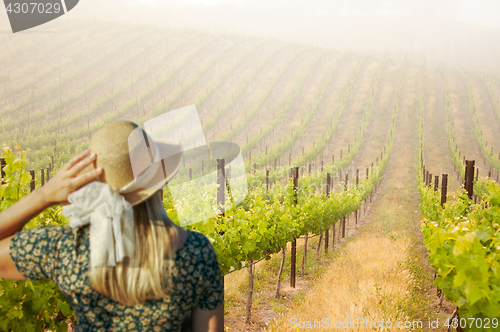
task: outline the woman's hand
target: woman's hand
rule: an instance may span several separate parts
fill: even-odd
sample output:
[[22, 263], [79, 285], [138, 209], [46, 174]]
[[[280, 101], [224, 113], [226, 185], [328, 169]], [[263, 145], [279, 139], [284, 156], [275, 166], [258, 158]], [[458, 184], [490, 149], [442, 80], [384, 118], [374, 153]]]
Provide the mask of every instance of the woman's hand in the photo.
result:
[[95, 156], [89, 156], [90, 151], [86, 150], [77, 155], [61, 168], [57, 174], [44, 185], [0, 213], [0, 240], [10, 236], [23, 229], [24, 225], [41, 212], [52, 205], [60, 203], [67, 203], [67, 199], [70, 194], [80, 187], [92, 181], [102, 173], [102, 169], [96, 169], [82, 175], [78, 175], [80, 171], [89, 165], [95, 160]]
[[74, 157], [59, 170], [55, 176], [48, 181], [45, 185], [38, 189], [42, 194], [48, 205], [61, 204], [68, 204], [67, 199], [69, 195], [82, 186], [94, 180], [102, 173], [102, 169], [100, 168], [95, 169], [90, 172], [81, 175], [77, 175], [85, 168], [95, 161], [96, 157], [95, 155], [90, 155], [90, 150], [85, 150]]

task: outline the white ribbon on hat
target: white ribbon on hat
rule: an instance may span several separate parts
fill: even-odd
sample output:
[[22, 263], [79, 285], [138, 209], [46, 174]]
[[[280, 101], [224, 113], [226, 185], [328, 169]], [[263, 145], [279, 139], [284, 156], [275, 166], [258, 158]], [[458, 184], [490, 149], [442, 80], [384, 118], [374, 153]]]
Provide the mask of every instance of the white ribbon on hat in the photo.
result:
[[69, 226], [73, 228], [85, 225], [90, 223], [90, 257], [91, 267], [95, 267], [104, 265], [115, 266], [117, 262], [121, 262], [125, 256], [132, 257], [135, 247], [133, 213], [132, 205], [126, 201], [124, 197], [106, 183], [94, 181], [81, 188], [68, 196], [68, 200], [71, 204], [63, 207], [63, 216], [70, 216]]
[[120, 189], [115, 189], [105, 183], [97, 181], [91, 182], [68, 196], [68, 200], [71, 204], [63, 207], [63, 216], [70, 216], [69, 226], [73, 228], [90, 224], [90, 257], [91, 267], [104, 266], [116, 266], [116, 262], [122, 262], [125, 256], [132, 257], [135, 248], [134, 221], [133, 207], [121, 194], [133, 192], [153, 179], [159, 167], [159, 163], [155, 162], [159, 157], [159, 150], [153, 140], [149, 140], [150, 144], [154, 146], [154, 158], [151, 165], [140, 175], [124, 187]]

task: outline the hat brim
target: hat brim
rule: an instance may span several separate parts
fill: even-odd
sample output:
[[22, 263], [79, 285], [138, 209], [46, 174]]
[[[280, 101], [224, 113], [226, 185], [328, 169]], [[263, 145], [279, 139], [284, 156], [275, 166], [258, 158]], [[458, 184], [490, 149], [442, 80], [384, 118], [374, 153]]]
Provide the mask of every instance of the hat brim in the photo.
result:
[[[160, 164], [156, 172], [148, 183], [143, 184], [137, 189], [130, 193], [122, 194], [127, 202], [128, 202], [133, 206], [140, 204], [158, 191], [163, 189], [169, 181], [173, 178], [180, 168], [184, 157], [182, 147], [180, 144], [168, 141], [155, 141], [156, 146], [158, 147], [160, 156], [168, 156], [157, 162], [162, 164]], [[88, 166], [79, 173], [81, 174], [88, 173], [96, 168], [96, 160], [94, 163]], [[99, 177], [99, 181], [103, 182], [104, 174]]]
[[167, 156], [158, 161], [160, 164], [157, 171], [149, 182], [141, 185], [141, 187], [130, 193], [122, 194], [129, 203], [134, 206], [142, 202], [147, 199], [159, 190], [162, 190], [165, 186], [175, 175], [179, 170], [182, 164], [183, 156], [182, 146], [180, 144], [176, 144], [172, 142], [159, 141], [155, 141], [157, 147], [158, 147], [160, 156]]

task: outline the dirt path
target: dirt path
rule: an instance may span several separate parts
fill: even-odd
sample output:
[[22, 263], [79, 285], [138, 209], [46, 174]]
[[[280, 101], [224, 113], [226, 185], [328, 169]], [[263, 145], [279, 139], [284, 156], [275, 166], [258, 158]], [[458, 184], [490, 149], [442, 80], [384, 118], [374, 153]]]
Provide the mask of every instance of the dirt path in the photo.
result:
[[439, 310], [431, 280], [432, 272], [427, 263], [426, 250], [422, 244], [418, 208], [418, 194], [415, 187], [415, 155], [417, 138], [413, 125], [416, 121], [416, 112], [411, 112], [417, 105], [418, 89], [421, 85], [418, 68], [414, 66], [409, 68], [403, 93], [395, 145], [382, 185], [372, 211], [362, 220], [364, 223], [355, 234], [338, 249], [338, 255], [331, 263], [327, 273], [323, 274], [302, 300], [295, 303], [288, 312], [275, 321], [266, 331], [288, 331], [295, 326], [305, 328], [321, 321], [323, 328], [351, 320], [362, 323], [354, 329], [351, 324], [347, 330], [366, 331], [372, 330], [369, 322], [392, 322], [392, 331], [405, 330], [397, 328], [397, 321], [408, 322], [416, 327], [419, 321], [423, 324], [418, 330], [432, 330], [427, 327], [429, 318], [439, 319], [440, 327], [431, 331], [444, 331], [443, 319], [448, 314], [448, 310]]
[[427, 68], [427, 84], [425, 92], [425, 116], [424, 121], [426, 145], [424, 155], [426, 166], [430, 173], [440, 176], [440, 182], [442, 174], [448, 174], [448, 193], [453, 196], [461, 186], [457, 180], [456, 174], [451, 156], [446, 129], [445, 95], [444, 91], [443, 80], [438, 67]]

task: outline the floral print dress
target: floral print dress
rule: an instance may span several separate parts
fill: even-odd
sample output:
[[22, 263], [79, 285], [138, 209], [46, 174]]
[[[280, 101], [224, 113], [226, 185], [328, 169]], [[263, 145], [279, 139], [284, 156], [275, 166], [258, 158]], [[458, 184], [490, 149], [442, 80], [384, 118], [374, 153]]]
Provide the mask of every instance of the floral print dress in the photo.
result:
[[212, 310], [222, 304], [224, 299], [223, 282], [219, 264], [213, 247], [207, 238], [201, 233], [189, 231], [186, 242], [175, 254], [175, 261], [172, 271], [173, 288], [170, 292], [170, 296], [160, 300], [150, 300], [141, 305], [129, 306], [123, 305], [93, 290], [87, 276], [90, 267], [89, 256], [89, 231], [90, 227], [87, 225], [74, 228], [67, 226], [47, 226], [34, 228], [16, 233], [12, 239], [10, 254], [19, 272], [28, 279], [51, 279], [66, 297], [76, 315], [76, 331], [180, 331], [183, 320], [193, 307], [197, 306], [204, 310]]

